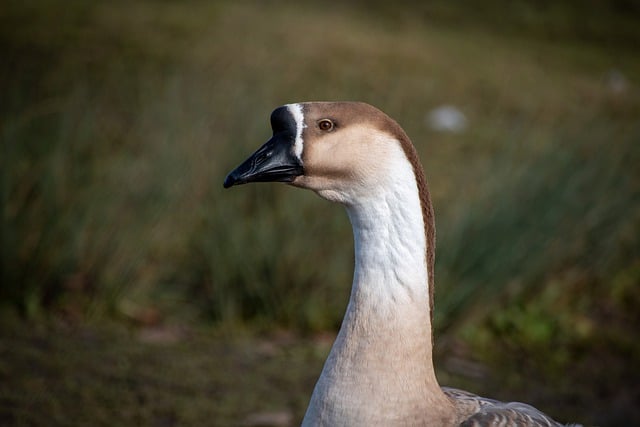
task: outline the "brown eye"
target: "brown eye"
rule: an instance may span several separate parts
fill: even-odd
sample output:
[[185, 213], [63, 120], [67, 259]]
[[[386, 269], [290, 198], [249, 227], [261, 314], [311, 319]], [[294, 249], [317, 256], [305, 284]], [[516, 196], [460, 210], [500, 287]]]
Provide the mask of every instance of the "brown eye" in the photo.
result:
[[334, 125], [332, 121], [328, 119], [323, 119], [318, 122], [318, 126], [320, 130], [325, 131], [331, 131], [334, 127]]

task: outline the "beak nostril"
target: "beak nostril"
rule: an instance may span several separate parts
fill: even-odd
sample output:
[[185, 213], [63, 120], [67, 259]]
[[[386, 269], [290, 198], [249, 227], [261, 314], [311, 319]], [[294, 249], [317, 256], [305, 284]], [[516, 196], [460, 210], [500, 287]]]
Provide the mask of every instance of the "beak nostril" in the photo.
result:
[[255, 164], [260, 164], [267, 160], [273, 154], [270, 152], [262, 152], [264, 153], [260, 153], [255, 159]]

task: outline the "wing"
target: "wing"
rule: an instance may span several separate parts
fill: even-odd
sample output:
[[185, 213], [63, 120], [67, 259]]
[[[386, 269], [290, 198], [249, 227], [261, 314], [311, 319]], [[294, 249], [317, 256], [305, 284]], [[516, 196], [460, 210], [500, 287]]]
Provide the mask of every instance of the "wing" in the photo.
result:
[[455, 403], [459, 413], [464, 415], [461, 420], [460, 427], [487, 427], [510, 426], [545, 427], [561, 427], [564, 425], [557, 422], [532, 406], [518, 402], [503, 402], [492, 399], [484, 398], [465, 391], [449, 388], [442, 388], [446, 395], [452, 399]]

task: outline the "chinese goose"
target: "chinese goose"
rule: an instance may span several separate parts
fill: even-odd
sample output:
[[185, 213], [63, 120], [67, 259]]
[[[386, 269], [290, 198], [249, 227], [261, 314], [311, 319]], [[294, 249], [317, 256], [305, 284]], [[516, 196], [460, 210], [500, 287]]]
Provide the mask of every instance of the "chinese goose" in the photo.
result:
[[314, 390], [302, 426], [560, 426], [555, 421], [529, 405], [514, 402], [506, 403], [480, 397], [463, 391], [440, 387], [435, 376], [432, 357], [432, 327], [435, 235], [433, 210], [424, 174], [414, 147], [400, 126], [380, 110], [364, 103], [348, 102], [311, 102], [285, 105], [274, 110], [270, 118], [274, 136], [225, 178], [224, 187], [253, 182], [285, 182], [297, 187], [311, 189], [324, 198], [345, 205], [352, 226], [355, 242], [355, 266], [351, 294], [342, 325]]

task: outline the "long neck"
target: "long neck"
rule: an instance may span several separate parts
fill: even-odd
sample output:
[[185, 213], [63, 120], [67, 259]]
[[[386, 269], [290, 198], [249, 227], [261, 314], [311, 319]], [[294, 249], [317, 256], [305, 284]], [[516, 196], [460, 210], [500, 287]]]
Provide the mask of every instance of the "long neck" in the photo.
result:
[[[409, 399], [411, 393], [420, 393], [420, 399], [425, 399], [424, 393], [439, 389], [434, 372], [432, 360], [432, 336], [426, 253], [425, 229], [417, 191], [413, 186], [402, 186], [390, 189], [383, 197], [373, 198], [347, 208], [353, 229], [355, 242], [355, 268], [351, 296], [340, 334], [345, 336], [347, 343], [338, 339], [336, 349], [356, 363], [366, 361], [363, 368], [367, 374], [388, 382], [384, 387], [394, 387], [399, 399]], [[354, 343], [359, 343], [358, 352], [351, 352]], [[404, 388], [411, 385], [411, 391]], [[386, 374], [389, 378], [379, 377]]]
[[[401, 337], [410, 338], [413, 343], [421, 343], [420, 351], [431, 360], [431, 328], [427, 265], [426, 260], [426, 241], [422, 216], [418, 197], [412, 197], [412, 189], [401, 188], [401, 191], [389, 192], [384, 198], [376, 197], [348, 207], [347, 211], [353, 227], [355, 246], [355, 268], [351, 295], [344, 321], [345, 326], [366, 320], [366, 332], [380, 338], [386, 338], [384, 334], [388, 332], [399, 341]], [[399, 342], [395, 344], [408, 344]]]
[[366, 425], [420, 425], [447, 422], [452, 408], [437, 383], [432, 363], [432, 340], [425, 228], [418, 189], [412, 176], [398, 178], [377, 195], [346, 206], [353, 228], [355, 243], [355, 272], [350, 299], [342, 326], [316, 387], [305, 420], [305, 425], [359, 424]]

